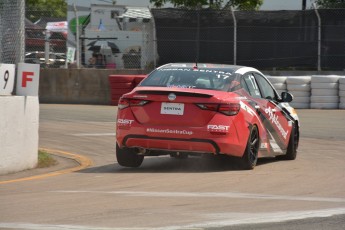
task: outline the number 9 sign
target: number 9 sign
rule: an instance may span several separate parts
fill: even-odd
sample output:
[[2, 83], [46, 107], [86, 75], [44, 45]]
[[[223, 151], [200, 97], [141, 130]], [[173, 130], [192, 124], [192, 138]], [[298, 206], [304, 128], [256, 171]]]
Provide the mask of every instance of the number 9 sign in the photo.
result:
[[14, 87], [15, 69], [15, 65], [13, 64], [4, 64], [0, 63], [0, 95], [11, 95]]

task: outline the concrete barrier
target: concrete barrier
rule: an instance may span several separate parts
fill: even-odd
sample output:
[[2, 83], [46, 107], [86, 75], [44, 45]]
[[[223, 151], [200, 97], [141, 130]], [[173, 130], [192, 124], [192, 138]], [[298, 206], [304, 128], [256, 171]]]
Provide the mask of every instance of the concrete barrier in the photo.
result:
[[33, 168], [37, 165], [38, 151], [38, 139], [39, 117], [39, 106], [38, 97], [10, 96], [0, 96], [0, 171], [0, 175], [6, 174], [23, 170]]
[[111, 90], [108, 79], [109, 75], [123, 74], [126, 75], [138, 75], [145, 74], [145, 70], [121, 70], [91, 69], [41, 69], [40, 76], [40, 88], [39, 86], [40, 103], [52, 103], [75, 104], [92, 104], [111, 105]]
[[[111, 75], [144, 75], [148, 74], [149, 70], [125, 70], [93, 69], [87, 69], [41, 69], [40, 76], [40, 85], [39, 89], [40, 101], [42, 103], [53, 103], [76, 104], [93, 104], [108, 105], [112, 104], [112, 93], [108, 77]], [[345, 75], [345, 71], [325, 71], [321, 72], [311, 71], [264, 71], [265, 74], [276, 76], [299, 76], [322, 75]]]

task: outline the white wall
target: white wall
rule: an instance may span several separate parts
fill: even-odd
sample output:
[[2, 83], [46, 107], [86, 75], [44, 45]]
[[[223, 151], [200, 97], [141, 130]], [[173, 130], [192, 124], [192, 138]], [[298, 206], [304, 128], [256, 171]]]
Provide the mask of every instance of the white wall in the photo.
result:
[[21, 171], [27, 169], [33, 168], [37, 165], [38, 147], [39, 110], [39, 102], [38, 97], [28, 96], [0, 96], [0, 175]]

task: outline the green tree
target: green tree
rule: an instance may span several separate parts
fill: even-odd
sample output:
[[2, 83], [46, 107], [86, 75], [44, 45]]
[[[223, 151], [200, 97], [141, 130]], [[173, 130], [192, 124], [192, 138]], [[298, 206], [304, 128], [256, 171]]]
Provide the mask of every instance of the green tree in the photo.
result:
[[26, 17], [33, 22], [37, 21], [40, 17], [57, 17], [66, 18], [67, 16], [67, 4], [65, 0], [25, 0], [26, 8]]
[[154, 4], [155, 7], [160, 7], [165, 6], [163, 5], [167, 3], [171, 3], [176, 7], [184, 7], [192, 9], [194, 9], [200, 6], [208, 6], [208, 7], [217, 9], [226, 8], [232, 6], [237, 9], [244, 10], [258, 10], [262, 4], [264, 0], [150, 0], [150, 2]]
[[317, 5], [321, 8], [345, 8], [345, 1], [343, 0], [317, 0], [315, 1]]

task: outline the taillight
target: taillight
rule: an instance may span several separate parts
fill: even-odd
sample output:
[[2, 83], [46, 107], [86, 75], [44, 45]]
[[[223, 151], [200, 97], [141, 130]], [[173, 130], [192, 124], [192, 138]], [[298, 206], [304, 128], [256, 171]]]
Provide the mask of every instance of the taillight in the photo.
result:
[[150, 101], [138, 99], [131, 99], [129, 100], [130, 106], [142, 106], [148, 103]]
[[239, 113], [240, 109], [240, 104], [236, 103], [230, 103], [228, 104], [220, 104], [218, 111], [221, 113], [222, 113], [229, 116], [237, 115]]
[[215, 103], [209, 103], [205, 104], [196, 104], [198, 107], [204, 110], [207, 110], [219, 112], [228, 116], [232, 116], [238, 114], [240, 110], [240, 104], [236, 103], [219, 104]]
[[138, 106], [142, 106], [148, 103], [149, 101], [146, 100], [136, 99], [120, 98], [119, 102], [118, 103], [118, 107], [119, 109], [123, 109], [129, 107]]
[[120, 98], [118, 104], [118, 109], [123, 109], [129, 107], [129, 100], [125, 98]]

